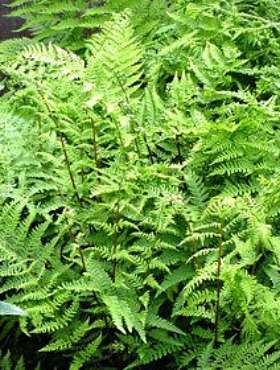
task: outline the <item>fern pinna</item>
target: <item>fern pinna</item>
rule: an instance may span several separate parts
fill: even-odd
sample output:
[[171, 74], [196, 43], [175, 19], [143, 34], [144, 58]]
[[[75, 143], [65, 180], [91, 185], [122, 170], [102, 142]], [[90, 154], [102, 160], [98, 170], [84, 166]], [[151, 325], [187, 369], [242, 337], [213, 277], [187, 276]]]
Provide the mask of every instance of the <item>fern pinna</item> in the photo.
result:
[[[28, 315], [12, 321], [6, 318], [0, 321], [4, 367], [23, 369], [22, 353], [30, 368], [62, 367], [72, 370], [97, 368], [136, 369], [163, 367], [167, 369], [225, 369], [250, 368], [277, 369], [279, 365], [279, 244], [278, 209], [279, 161], [277, 65], [278, 53], [277, 20], [262, 0], [251, 6], [242, 1], [226, 3], [219, 0], [208, 2], [177, 1], [173, 3], [158, 0], [150, 2], [147, 23], [139, 2], [127, 1], [97, 3], [81, 1], [52, 3], [48, 11], [49, 2], [14, 1], [15, 14], [23, 16], [36, 35], [35, 39], [10, 40], [0, 44], [2, 86], [0, 128], [1, 211], [0, 216], [0, 298], [27, 311]], [[29, 364], [25, 349], [14, 350], [10, 343], [21, 345], [27, 337], [39, 350]]]

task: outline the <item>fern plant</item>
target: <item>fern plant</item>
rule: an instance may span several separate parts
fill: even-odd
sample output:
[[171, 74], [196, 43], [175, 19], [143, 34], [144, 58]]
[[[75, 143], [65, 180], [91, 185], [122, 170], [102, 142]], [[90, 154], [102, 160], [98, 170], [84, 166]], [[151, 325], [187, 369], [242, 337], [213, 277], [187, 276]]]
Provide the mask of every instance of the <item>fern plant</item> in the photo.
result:
[[85, 40], [90, 38], [93, 34], [98, 33], [106, 21], [110, 20], [114, 14], [124, 11], [126, 9], [131, 9], [133, 13], [135, 25], [143, 37], [149, 37], [163, 21], [167, 19], [166, 12], [170, 6], [167, 0], [160, 0], [152, 1], [146, 0], [140, 3], [135, 0], [99, 0], [88, 1], [84, 0], [58, 1], [46, 1], [39, 3], [37, 1], [17, 0], [13, 0], [9, 5], [12, 9], [11, 16], [19, 16], [26, 21], [20, 30], [28, 30], [32, 31], [33, 36], [38, 40], [50, 41], [55, 42], [62, 46], [69, 47], [74, 50], [83, 50], [85, 45]]
[[277, 369], [279, 361], [279, 352], [275, 352], [272, 354], [268, 354], [269, 350], [273, 346], [273, 342], [266, 344], [262, 342], [246, 343], [246, 342], [238, 346], [232, 343], [232, 341], [227, 341], [221, 348], [214, 350], [211, 348], [207, 348], [200, 357], [197, 369], [211, 369], [215, 370], [222, 369], [246, 369], [251, 370], [256, 369]]
[[[245, 352], [248, 369], [258, 365], [268, 368], [279, 368], [279, 229], [278, 168], [279, 156], [278, 49], [277, 20], [262, 0], [256, 3], [211, 1], [176, 1], [171, 4], [163, 1], [148, 1], [147, 23], [138, 1], [116, 1], [98, 5], [82, 1], [56, 3], [15, 1], [16, 14], [24, 16], [36, 35], [37, 40], [16, 40], [0, 43], [2, 87], [0, 128], [1, 132], [0, 261], [0, 298], [27, 311], [29, 316], [20, 318], [20, 331], [38, 342], [39, 351], [33, 365], [39, 361], [46, 367], [50, 359], [72, 370], [95, 368], [139, 369], [145, 367], [220, 369], [238, 367]], [[12, 358], [19, 358], [18, 354], [12, 351]], [[3, 342], [4, 349], [11, 346]]]

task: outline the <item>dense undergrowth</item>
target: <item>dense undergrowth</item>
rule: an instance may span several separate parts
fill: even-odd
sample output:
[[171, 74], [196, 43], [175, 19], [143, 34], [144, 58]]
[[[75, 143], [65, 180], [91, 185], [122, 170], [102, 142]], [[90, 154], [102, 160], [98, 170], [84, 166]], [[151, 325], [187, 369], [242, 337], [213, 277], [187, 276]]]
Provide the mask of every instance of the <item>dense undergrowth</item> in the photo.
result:
[[0, 300], [15, 304], [28, 312], [28, 316], [10, 319], [5, 316], [0, 320], [1, 370], [66, 369], [138, 369], [267, 370], [280, 368], [280, 235], [279, 222], [280, 200], [280, 109], [279, 105], [280, 69], [280, 0], [274, 0], [204, 0], [84, 1], [38, 1], [13, 0], [14, 13], [26, 19], [26, 27], [33, 31], [34, 37], [5, 41], [0, 44], [1, 97], [0, 106]]

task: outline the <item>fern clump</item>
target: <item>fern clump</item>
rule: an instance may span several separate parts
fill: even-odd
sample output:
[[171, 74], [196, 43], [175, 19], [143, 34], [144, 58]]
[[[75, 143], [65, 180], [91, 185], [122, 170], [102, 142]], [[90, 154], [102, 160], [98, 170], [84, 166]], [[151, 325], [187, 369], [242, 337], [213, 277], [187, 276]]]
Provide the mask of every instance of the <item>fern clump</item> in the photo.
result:
[[[34, 38], [9, 40], [0, 44], [1, 101], [0, 106], [0, 300], [13, 307], [19, 307], [28, 315], [0, 318], [0, 335], [3, 369], [24, 369], [23, 357], [27, 367], [34, 370], [39, 362], [42, 368], [81, 369], [140, 369], [161, 367], [165, 369], [275, 369], [279, 368], [279, 211], [279, 68], [278, 1], [270, 0], [250, 3], [243, 1], [173, 1], [157, 0], [141, 2], [135, 1], [21, 1], [11, 1], [14, 15], [23, 16]], [[35, 350], [34, 359], [28, 358], [27, 341]]]

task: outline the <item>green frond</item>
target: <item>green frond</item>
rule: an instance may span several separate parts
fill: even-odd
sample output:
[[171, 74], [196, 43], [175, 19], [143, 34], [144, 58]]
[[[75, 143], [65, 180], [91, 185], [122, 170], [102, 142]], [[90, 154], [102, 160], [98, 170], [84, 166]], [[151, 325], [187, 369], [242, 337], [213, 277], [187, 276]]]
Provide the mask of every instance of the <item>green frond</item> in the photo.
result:
[[114, 109], [114, 106], [111, 107], [108, 105], [117, 104], [120, 98], [126, 109], [131, 109], [129, 101], [131, 97], [138, 89], [142, 65], [141, 66], [142, 51], [139, 43], [137, 40], [130, 22], [129, 14], [124, 13], [114, 17], [114, 20], [105, 24], [101, 33], [93, 37], [88, 44], [89, 53], [88, 58], [88, 65], [86, 73], [87, 82], [92, 83], [95, 87], [94, 92], [94, 96], [90, 96], [88, 105], [98, 93], [107, 103], [108, 109]]
[[70, 370], [77, 370], [81, 369], [84, 364], [94, 357], [98, 349], [98, 348], [102, 342], [102, 336], [100, 335], [86, 346], [86, 347], [75, 356], [70, 366]]
[[[279, 364], [279, 359], [280, 355], [278, 350], [271, 354], [267, 354], [276, 342], [265, 344], [263, 342], [247, 343], [246, 342], [240, 345], [234, 344], [229, 340], [218, 349], [214, 350], [213, 348], [209, 347], [201, 356], [198, 362], [199, 363], [198, 368], [201, 369], [233, 369], [256, 369], [254, 370], [276, 369]], [[206, 358], [205, 355], [207, 350], [208, 354]]]
[[[24, 19], [23, 29], [30, 29], [31, 37], [0, 42], [0, 301], [28, 312], [26, 316], [0, 318], [1, 370], [15, 370], [34, 369], [40, 360], [42, 367], [78, 369], [90, 368], [119, 369], [147, 368], [188, 369], [279, 369], [280, 292], [279, 195], [279, 55], [279, 0], [238, 1], [132, 0], [97, 1], [73, 0], [16, 0], [10, 2], [12, 13]], [[25, 355], [35, 345], [32, 358]]]

